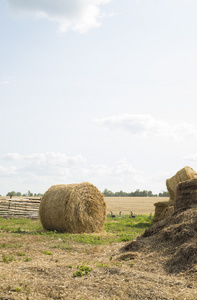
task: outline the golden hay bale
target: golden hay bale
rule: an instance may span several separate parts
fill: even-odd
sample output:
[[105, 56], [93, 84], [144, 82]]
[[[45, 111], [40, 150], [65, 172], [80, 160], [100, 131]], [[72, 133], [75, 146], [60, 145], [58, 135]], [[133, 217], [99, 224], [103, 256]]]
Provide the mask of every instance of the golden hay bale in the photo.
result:
[[189, 180], [179, 183], [177, 186], [175, 204], [175, 210], [182, 208], [189, 209], [187, 208], [197, 207], [197, 178]]
[[187, 166], [177, 172], [174, 176], [166, 180], [166, 184], [168, 191], [170, 195], [170, 199], [174, 202], [173, 203], [175, 202], [176, 194], [176, 190], [177, 184], [178, 184], [183, 181], [195, 178], [197, 178], [197, 173], [191, 168]]
[[76, 233], [89, 233], [96, 232], [98, 233], [104, 231], [104, 225], [106, 217], [106, 205], [103, 194], [92, 184], [85, 182], [79, 184], [57, 185], [52, 186], [44, 195], [41, 200], [39, 211], [40, 218], [43, 228], [47, 230], [55, 230], [63, 232]]
[[155, 213], [153, 221], [156, 222], [157, 222], [161, 220], [161, 216], [162, 214], [169, 205], [170, 202], [168, 201], [164, 201], [162, 202], [158, 202], [154, 203], [155, 209]]

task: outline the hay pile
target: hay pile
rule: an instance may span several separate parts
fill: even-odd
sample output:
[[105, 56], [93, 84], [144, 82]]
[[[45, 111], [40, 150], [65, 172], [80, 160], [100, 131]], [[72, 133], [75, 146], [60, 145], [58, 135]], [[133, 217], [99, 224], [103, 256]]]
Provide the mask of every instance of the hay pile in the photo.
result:
[[163, 264], [165, 270], [169, 273], [176, 273], [183, 272], [189, 270], [193, 268], [197, 265], [197, 209], [193, 208], [184, 211], [179, 210], [172, 215], [166, 219], [156, 223], [151, 228], [146, 230], [143, 235], [137, 238], [137, 240], [131, 242], [122, 248], [121, 251], [126, 252], [126, 251], [133, 252], [140, 252], [142, 251], [148, 253], [153, 252], [157, 252], [157, 256], [159, 255], [160, 259]]
[[106, 205], [103, 194], [93, 185], [87, 182], [79, 184], [57, 185], [52, 186], [44, 195], [41, 200], [39, 210], [39, 214], [42, 225], [44, 229], [49, 230], [54, 230], [63, 232], [76, 233], [91, 233], [95, 232], [98, 233], [104, 231], [104, 225], [106, 217]]
[[174, 176], [166, 180], [166, 184], [170, 197], [169, 201], [161, 202], [157, 202], [153, 205], [155, 205], [155, 209], [154, 222], [157, 222], [166, 218], [172, 214], [174, 213], [175, 207], [176, 192], [177, 186], [179, 183], [192, 179], [197, 178], [197, 173], [190, 167], [187, 166], [177, 172]]
[[187, 271], [195, 268], [197, 264], [197, 178], [179, 183], [177, 187], [175, 203], [175, 212], [167, 218], [156, 223], [150, 228], [145, 231], [144, 234], [137, 238], [138, 239], [126, 245], [122, 250], [125, 251], [145, 251], [157, 253], [163, 262], [165, 270], [170, 273], [175, 273]]
[[173, 204], [175, 203], [176, 195], [176, 188], [179, 183], [184, 181], [192, 179], [197, 178], [197, 173], [190, 167], [187, 166], [177, 172], [174, 176], [166, 180], [166, 184], [170, 197], [171, 201], [172, 199]]

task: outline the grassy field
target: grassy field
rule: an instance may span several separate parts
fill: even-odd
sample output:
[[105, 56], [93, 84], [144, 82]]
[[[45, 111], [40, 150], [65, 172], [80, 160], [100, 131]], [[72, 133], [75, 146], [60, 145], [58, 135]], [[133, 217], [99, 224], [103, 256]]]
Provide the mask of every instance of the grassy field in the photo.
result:
[[107, 204], [107, 213], [109, 214], [111, 210], [114, 214], [118, 214], [120, 210], [123, 214], [130, 214], [131, 210], [134, 214], [139, 214], [141, 215], [146, 214], [150, 214], [150, 213], [154, 214], [155, 210], [155, 208], [154, 203], [160, 201], [165, 201], [169, 200], [169, 198], [163, 197], [105, 197], [105, 200]]
[[67, 244], [74, 242], [85, 244], [102, 245], [110, 244], [115, 243], [119, 243], [123, 241], [129, 241], [134, 239], [146, 229], [152, 225], [152, 216], [149, 215], [137, 216], [135, 218], [131, 218], [127, 215], [123, 215], [120, 219], [119, 217], [114, 218], [108, 217], [105, 223], [105, 232], [102, 234], [77, 234], [61, 233], [54, 231], [47, 231], [43, 230], [42, 226], [39, 220], [21, 219], [6, 219], [0, 218], [0, 232], [2, 236], [8, 233], [20, 237], [28, 235], [31, 236], [44, 236], [50, 240], [61, 239], [64, 243], [63, 248]]

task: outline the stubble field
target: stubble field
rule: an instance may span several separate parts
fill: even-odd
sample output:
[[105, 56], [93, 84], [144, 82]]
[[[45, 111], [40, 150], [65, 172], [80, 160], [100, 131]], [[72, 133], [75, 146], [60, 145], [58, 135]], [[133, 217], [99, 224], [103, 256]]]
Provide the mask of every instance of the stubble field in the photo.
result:
[[122, 214], [126, 214], [130, 215], [131, 211], [135, 214], [141, 215], [146, 214], [154, 214], [155, 208], [154, 203], [160, 201], [166, 201], [170, 199], [167, 197], [105, 197], [105, 200], [107, 204], [107, 213], [110, 213], [111, 210], [114, 214], [118, 214], [121, 210]]
[[[124, 252], [122, 248], [152, 225], [152, 218], [149, 213], [154, 213], [154, 203], [162, 198], [153, 198], [118, 198], [106, 198], [108, 210], [116, 214], [122, 210], [123, 217], [107, 218], [105, 228], [106, 232], [102, 234], [87, 234], [75, 235], [52, 232], [45, 232], [42, 228], [39, 220], [10, 220], [0, 219], [0, 299], [32, 300], [45, 299], [72, 299], [81, 300], [104, 299], [108, 300], [139, 299], [189, 299], [197, 299], [197, 277], [193, 274], [188, 273], [168, 274], [164, 267], [167, 258], [153, 249], [146, 248], [142, 251]], [[136, 218], [129, 218], [130, 210], [139, 215], [147, 214], [147, 216], [136, 216]]]

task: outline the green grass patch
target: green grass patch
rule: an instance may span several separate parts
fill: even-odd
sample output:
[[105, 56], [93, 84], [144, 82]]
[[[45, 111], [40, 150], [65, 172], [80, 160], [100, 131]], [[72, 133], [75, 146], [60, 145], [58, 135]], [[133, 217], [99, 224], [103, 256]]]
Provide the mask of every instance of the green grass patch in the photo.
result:
[[21, 287], [17, 287], [12, 290], [19, 293], [23, 290], [22, 289]]
[[24, 262], [28, 262], [32, 261], [32, 258], [30, 257], [26, 257], [24, 260]]
[[105, 268], [110, 266], [107, 264], [101, 263], [99, 263], [95, 266], [98, 267], [102, 267]]
[[[26, 235], [32, 235], [45, 236], [48, 241], [55, 240], [55, 245], [50, 247], [58, 248], [64, 250], [72, 250], [72, 248], [68, 245], [74, 242], [82, 244], [97, 245], [101, 245], [117, 243], [123, 242], [130, 241], [134, 239], [152, 225], [152, 221], [153, 217], [148, 215], [138, 215], [134, 218], [130, 218], [128, 215], [124, 215], [120, 218], [116, 217], [112, 219], [110, 216], [106, 219], [105, 226], [105, 234], [101, 235], [87, 234], [76, 234], [62, 233], [54, 231], [47, 231], [43, 229], [40, 220], [20, 219], [6, 219], [0, 218], [0, 233], [8, 232], [8, 233], [21, 236]], [[0, 248], [12, 247], [7, 244], [3, 243], [5, 244], [0, 244]]]
[[42, 253], [46, 255], [54, 255], [49, 251], [43, 251], [40, 253]]
[[15, 260], [14, 256], [7, 256], [4, 254], [2, 255], [3, 261], [4, 263], [8, 263], [14, 261], [15, 261]]
[[73, 273], [73, 277], [81, 277], [85, 275], [88, 275], [93, 269], [91, 267], [83, 265], [79, 266], [77, 266], [78, 271], [77, 269], [77, 271]]
[[21, 246], [23, 245], [19, 243], [15, 244], [7, 243], [2, 243], [4, 244], [0, 244], [0, 248], [2, 248], [6, 249], [7, 248], [8, 249], [10, 248], [15, 249], [23, 247]]
[[26, 254], [21, 252], [17, 253], [17, 256], [26, 256]]
[[70, 251], [74, 249], [74, 248], [70, 246], [69, 245], [68, 243], [64, 243], [64, 241], [62, 244], [62, 242], [59, 244], [52, 245], [49, 247], [63, 250]]

